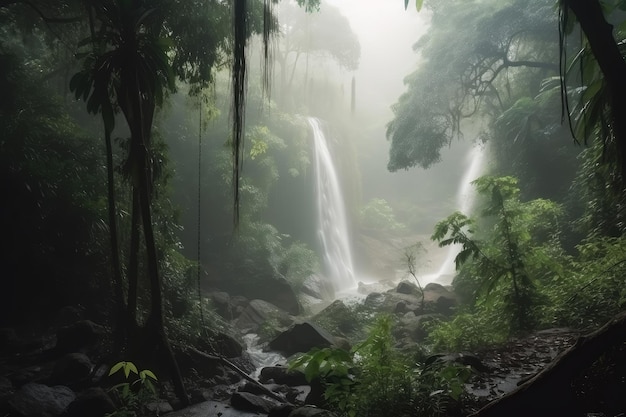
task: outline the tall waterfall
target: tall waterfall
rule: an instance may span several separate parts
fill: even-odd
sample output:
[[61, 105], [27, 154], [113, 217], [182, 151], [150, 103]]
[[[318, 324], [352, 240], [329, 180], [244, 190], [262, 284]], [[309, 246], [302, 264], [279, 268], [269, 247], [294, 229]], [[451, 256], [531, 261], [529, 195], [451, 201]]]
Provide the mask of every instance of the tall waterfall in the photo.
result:
[[[456, 206], [459, 211], [468, 216], [471, 215], [476, 195], [472, 187], [471, 182], [478, 178], [483, 167], [483, 162], [485, 151], [479, 146], [474, 146], [467, 155], [467, 166], [459, 185], [456, 196]], [[458, 244], [448, 246], [448, 251], [445, 259], [436, 273], [434, 277], [452, 276], [455, 272], [455, 264], [454, 260], [463, 247]]]
[[351, 247], [344, 200], [337, 173], [328, 145], [326, 137], [317, 118], [308, 118], [313, 134], [315, 153], [315, 162], [318, 214], [318, 232], [323, 253], [323, 261], [326, 275], [336, 292], [356, 287]]

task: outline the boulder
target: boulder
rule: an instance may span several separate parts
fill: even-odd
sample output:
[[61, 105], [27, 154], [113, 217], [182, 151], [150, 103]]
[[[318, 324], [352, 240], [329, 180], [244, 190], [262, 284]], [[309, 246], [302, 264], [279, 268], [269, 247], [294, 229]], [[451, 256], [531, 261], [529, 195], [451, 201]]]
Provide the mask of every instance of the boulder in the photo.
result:
[[146, 405], [146, 408], [150, 415], [159, 416], [174, 411], [172, 405], [166, 401], [156, 401], [158, 402], [153, 402]]
[[322, 348], [333, 346], [334, 342], [333, 336], [319, 326], [309, 322], [304, 322], [295, 325], [279, 335], [269, 343], [270, 349], [281, 352], [289, 356], [295, 353], [302, 352], [306, 352], [315, 347]]
[[386, 313], [403, 314], [414, 309], [418, 309], [421, 304], [421, 296], [419, 297], [415, 295], [399, 293], [397, 293], [394, 289], [383, 294], [382, 301], [377, 308], [377, 310]]
[[400, 320], [398, 328], [401, 332], [402, 336], [407, 336], [414, 342], [423, 342], [428, 335], [426, 328], [428, 323], [434, 320], [439, 320], [444, 319], [444, 316], [440, 314], [425, 314], [416, 316], [413, 312], [407, 312]]
[[345, 304], [342, 300], [337, 300], [318, 313], [311, 319], [313, 322], [322, 324], [326, 328], [330, 329], [334, 333], [333, 328], [341, 332], [348, 332], [353, 331], [356, 327], [356, 321], [357, 319], [355, 315]]
[[294, 320], [284, 311], [266, 301], [257, 299], [255, 300], [251, 300], [248, 305], [237, 319], [235, 325], [245, 333], [257, 333], [261, 326], [268, 324], [268, 322], [275, 322], [276, 326], [285, 328], [293, 324]]
[[402, 280], [397, 286], [395, 290], [398, 293], [419, 296], [421, 296], [421, 292], [420, 290], [415, 283], [407, 280]]
[[415, 304], [410, 304], [405, 301], [399, 301], [395, 306], [393, 313], [397, 315], [403, 315], [410, 312], [412, 313], [418, 310], [419, 306]]
[[364, 305], [371, 308], [376, 308], [383, 304], [384, 299], [384, 295], [382, 293], [378, 292], [372, 292], [367, 295], [364, 301]]
[[277, 384], [282, 384], [290, 386], [308, 385], [304, 373], [298, 370], [290, 370], [286, 367], [274, 366], [269, 367], [265, 367], [260, 371], [259, 381], [264, 384], [272, 381]]
[[57, 332], [57, 340], [56, 349], [61, 352], [69, 353], [79, 351], [84, 348], [93, 345], [100, 340], [101, 336], [105, 334], [105, 329], [101, 326], [89, 320], [81, 320], [70, 325], [59, 328]]
[[447, 315], [451, 315], [458, 304], [458, 298], [456, 294], [440, 284], [434, 283], [429, 283], [424, 288], [424, 300], [427, 305], [427, 310], [436, 313]]
[[79, 393], [75, 400], [70, 404], [67, 410], [66, 417], [104, 417], [107, 413], [112, 413], [117, 409], [111, 398], [105, 390], [99, 387], [93, 387]]
[[319, 300], [328, 300], [334, 298], [334, 290], [331, 284], [325, 278], [317, 274], [315, 274], [310, 276], [305, 279], [301, 289], [302, 293], [303, 293], [312, 297]]
[[256, 296], [271, 303], [290, 314], [297, 315], [303, 311], [296, 293], [288, 281], [284, 277], [270, 276], [263, 280], [264, 285], [260, 287], [258, 292], [254, 292]]
[[52, 383], [62, 385], [70, 385], [82, 382], [88, 379], [93, 369], [93, 365], [90, 360], [85, 354], [79, 353], [70, 353], [61, 358], [54, 366], [50, 380]]
[[217, 314], [227, 320], [233, 320], [236, 316], [236, 307], [232, 304], [230, 296], [227, 292], [216, 291], [208, 294], [208, 299], [209, 299]]
[[257, 413], [269, 413], [272, 409], [278, 405], [277, 403], [250, 393], [237, 391], [232, 394], [230, 401], [231, 405], [237, 410], [254, 412]]
[[64, 412], [76, 397], [74, 393], [70, 388], [63, 386], [58, 386], [50, 387], [42, 384], [34, 383], [28, 383], [20, 388], [9, 402], [9, 406], [17, 415], [25, 417], [54, 417], [59, 415]]

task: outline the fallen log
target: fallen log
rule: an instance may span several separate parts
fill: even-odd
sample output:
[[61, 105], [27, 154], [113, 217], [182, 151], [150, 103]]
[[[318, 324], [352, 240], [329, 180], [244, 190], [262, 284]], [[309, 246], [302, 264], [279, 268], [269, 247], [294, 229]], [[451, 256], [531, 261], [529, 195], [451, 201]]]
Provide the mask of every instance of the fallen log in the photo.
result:
[[500, 398], [491, 402], [481, 409], [469, 416], [472, 417], [524, 417], [585, 416], [586, 414], [577, 406], [575, 394], [572, 388], [572, 381], [584, 371], [591, 367], [593, 363], [611, 348], [626, 342], [626, 313], [621, 313], [597, 330], [579, 338], [575, 344], [557, 356], [550, 365], [514, 390]]

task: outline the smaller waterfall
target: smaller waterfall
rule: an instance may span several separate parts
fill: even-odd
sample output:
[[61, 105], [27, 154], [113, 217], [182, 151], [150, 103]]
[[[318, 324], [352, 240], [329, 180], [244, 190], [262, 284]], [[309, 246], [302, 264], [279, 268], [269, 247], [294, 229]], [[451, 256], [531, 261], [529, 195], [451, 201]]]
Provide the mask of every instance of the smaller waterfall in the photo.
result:
[[[472, 187], [471, 182], [478, 178], [482, 169], [485, 150], [479, 146], [474, 146], [467, 155], [467, 167], [461, 180], [459, 188], [456, 195], [456, 205], [459, 211], [468, 216], [471, 215], [476, 195]], [[452, 276], [455, 272], [455, 264], [454, 260], [462, 248], [459, 244], [448, 246], [448, 251], [445, 259], [438, 270], [434, 275], [438, 279], [445, 276]]]
[[308, 117], [308, 122], [311, 127], [313, 134], [315, 153], [315, 164], [318, 212], [318, 232], [323, 253], [323, 261], [326, 275], [336, 292], [356, 287], [351, 247], [347, 221], [346, 210], [337, 173], [328, 145], [326, 136], [321, 127], [318, 119]]

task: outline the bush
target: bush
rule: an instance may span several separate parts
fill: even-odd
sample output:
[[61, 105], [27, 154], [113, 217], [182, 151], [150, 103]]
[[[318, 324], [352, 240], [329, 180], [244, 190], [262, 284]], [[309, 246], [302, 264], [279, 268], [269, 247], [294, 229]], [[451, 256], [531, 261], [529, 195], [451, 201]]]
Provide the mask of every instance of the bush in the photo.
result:
[[415, 363], [411, 358], [402, 355], [394, 348], [391, 334], [392, 326], [392, 316], [384, 315], [378, 317], [366, 340], [349, 352], [339, 349], [315, 349], [299, 357], [290, 364], [291, 368], [302, 368], [308, 380], [320, 379], [325, 389], [324, 396], [330, 407], [345, 416], [374, 417], [385, 415], [402, 416], [425, 415], [433, 416], [443, 415], [450, 404], [460, 399], [465, 379], [469, 376], [469, 370], [456, 365]]

